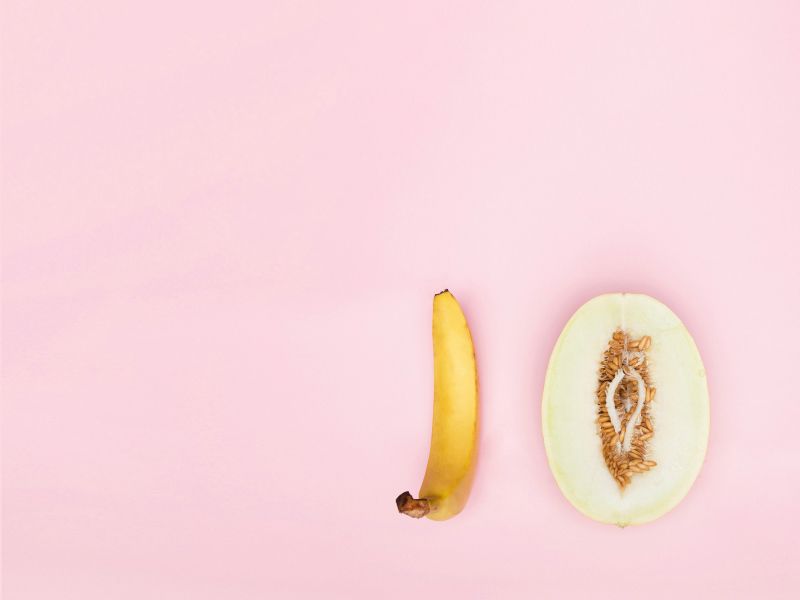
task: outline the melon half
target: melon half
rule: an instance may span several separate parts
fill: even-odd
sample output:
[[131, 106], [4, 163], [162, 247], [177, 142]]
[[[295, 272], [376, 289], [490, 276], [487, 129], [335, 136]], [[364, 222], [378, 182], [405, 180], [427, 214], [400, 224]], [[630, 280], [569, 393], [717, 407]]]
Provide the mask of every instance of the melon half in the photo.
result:
[[709, 405], [705, 369], [694, 341], [677, 316], [661, 302], [642, 294], [615, 293], [595, 297], [579, 308], [566, 325], [556, 343], [547, 370], [542, 403], [543, 436], [550, 467], [563, 494], [581, 512], [596, 520], [621, 526], [640, 524], [656, 519], [677, 505], [689, 491], [701, 468], [706, 451], [709, 428]]

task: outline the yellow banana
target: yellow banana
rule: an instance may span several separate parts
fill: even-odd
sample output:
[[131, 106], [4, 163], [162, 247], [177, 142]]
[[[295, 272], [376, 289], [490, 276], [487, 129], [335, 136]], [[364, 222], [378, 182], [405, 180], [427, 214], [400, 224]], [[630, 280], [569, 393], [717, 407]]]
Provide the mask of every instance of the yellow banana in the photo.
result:
[[477, 372], [472, 338], [464, 315], [456, 299], [447, 289], [434, 296], [433, 311], [434, 385], [434, 406], [430, 452], [424, 479], [417, 500], [406, 491], [395, 500], [400, 512], [415, 518], [426, 516], [434, 520], [445, 520], [458, 514], [466, 504], [471, 488], [477, 454], [478, 388]]

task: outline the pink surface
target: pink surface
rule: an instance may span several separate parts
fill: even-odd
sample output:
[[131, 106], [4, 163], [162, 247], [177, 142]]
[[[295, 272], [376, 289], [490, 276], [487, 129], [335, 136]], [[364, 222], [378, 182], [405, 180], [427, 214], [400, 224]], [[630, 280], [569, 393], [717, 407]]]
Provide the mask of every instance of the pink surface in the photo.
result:
[[[794, 2], [542, 3], [259, 3], [208, 9], [192, 2], [4, 2], [3, 97], [3, 586], [9, 600], [348, 598], [621, 598], [628, 591], [649, 597], [800, 597], [800, 402], [798, 396], [800, 165], [800, 10]], [[540, 396], [547, 359], [560, 329], [577, 306], [596, 293], [639, 290], [664, 300], [689, 326], [705, 359], [712, 398], [712, 431], [706, 464], [692, 492], [676, 510], [651, 525], [623, 530], [586, 520], [561, 496], [548, 469], [540, 432]], [[430, 325], [431, 296], [446, 286], [455, 292], [471, 321], [479, 359], [483, 407], [481, 464], [467, 511], [450, 522], [413, 521], [396, 514], [393, 497], [421, 482], [427, 455], [432, 389]]]

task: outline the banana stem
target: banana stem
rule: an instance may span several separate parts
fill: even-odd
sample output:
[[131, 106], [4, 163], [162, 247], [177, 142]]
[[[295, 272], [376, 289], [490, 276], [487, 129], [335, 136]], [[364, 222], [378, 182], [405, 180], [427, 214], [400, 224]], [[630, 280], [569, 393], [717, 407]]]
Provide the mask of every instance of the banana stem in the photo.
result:
[[421, 518], [428, 514], [431, 509], [429, 500], [425, 498], [416, 499], [407, 491], [399, 495], [396, 500], [396, 504], [399, 512], [414, 518]]

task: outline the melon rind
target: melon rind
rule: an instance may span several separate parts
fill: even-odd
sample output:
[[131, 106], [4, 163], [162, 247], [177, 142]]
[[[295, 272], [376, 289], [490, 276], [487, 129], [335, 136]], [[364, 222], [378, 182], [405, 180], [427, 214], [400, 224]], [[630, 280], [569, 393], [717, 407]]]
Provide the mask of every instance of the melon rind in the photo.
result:
[[[643, 294], [615, 293], [595, 297], [578, 309], [565, 326], [554, 347], [547, 370], [542, 403], [543, 437], [550, 467], [561, 491], [577, 509], [592, 519], [621, 526], [646, 523], [660, 517], [678, 504], [689, 491], [704, 461], [709, 433], [709, 403], [705, 370], [698, 350], [691, 336], [678, 317], [661, 302]], [[621, 490], [604, 464], [597, 427], [597, 375], [602, 355], [613, 333], [618, 328], [625, 329], [634, 339], [648, 334], [653, 340], [647, 354], [649, 372], [657, 393], [649, 411], [655, 432], [649, 443], [647, 459], [659, 463], [651, 471], [634, 475], [625, 489]]]

